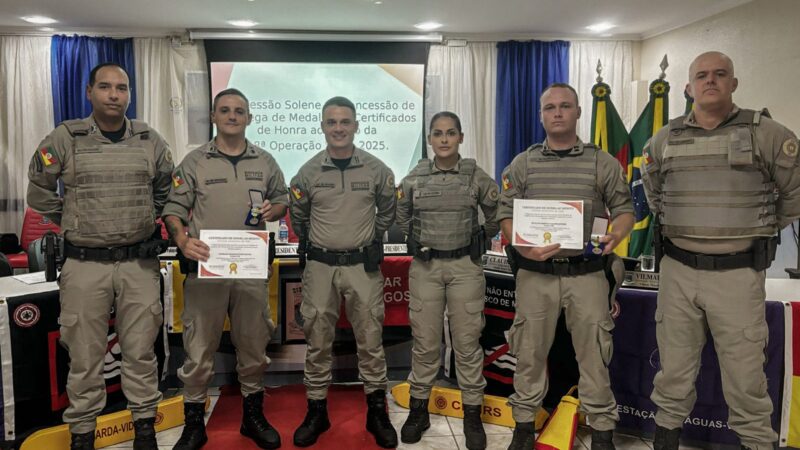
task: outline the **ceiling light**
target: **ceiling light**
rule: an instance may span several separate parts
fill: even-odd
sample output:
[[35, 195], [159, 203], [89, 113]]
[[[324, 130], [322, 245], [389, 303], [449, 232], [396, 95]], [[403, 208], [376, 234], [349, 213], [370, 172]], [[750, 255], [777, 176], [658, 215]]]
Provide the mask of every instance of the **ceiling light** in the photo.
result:
[[38, 30], [45, 32], [51, 32], [55, 31], [55, 29], [51, 27], [42, 27]]
[[593, 32], [603, 32], [616, 27], [617, 26], [607, 22], [603, 22], [595, 24], [586, 27], [586, 30], [587, 29]]
[[424, 22], [416, 24], [415, 23], [414, 27], [421, 30], [428, 31], [440, 28], [443, 24], [436, 22]]
[[375, 5], [379, 5], [383, 4], [383, 1], [379, 0], [375, 0], [374, 3]]
[[42, 16], [26, 16], [24, 17], [20, 17], [24, 20], [30, 23], [45, 25], [54, 23], [58, 22], [56, 20], [48, 17]]
[[258, 23], [254, 21], [245, 19], [243, 20], [229, 20], [228, 22], [229, 24], [237, 27], [246, 28], [254, 27], [254, 26], [258, 25]]

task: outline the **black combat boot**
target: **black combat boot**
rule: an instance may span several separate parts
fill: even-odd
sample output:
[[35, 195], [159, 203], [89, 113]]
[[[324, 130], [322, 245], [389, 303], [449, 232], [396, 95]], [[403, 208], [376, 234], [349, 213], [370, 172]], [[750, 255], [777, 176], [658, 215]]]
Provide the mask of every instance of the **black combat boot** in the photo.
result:
[[481, 418], [482, 405], [464, 405], [463, 408], [464, 415], [463, 426], [463, 430], [465, 437], [466, 446], [468, 450], [485, 450], [487, 443], [486, 437]]
[[429, 403], [429, 399], [419, 399], [411, 397], [410, 402], [410, 412], [406, 420], [401, 429], [401, 442], [409, 444], [419, 442], [425, 430], [430, 429], [430, 424], [428, 408]]
[[251, 394], [243, 398], [243, 414], [242, 423], [240, 429], [241, 434], [254, 440], [257, 445], [263, 449], [276, 449], [280, 447], [281, 441], [279, 433], [272, 427], [264, 416], [263, 411], [263, 407], [264, 391]]
[[205, 428], [204, 418], [205, 410], [205, 403], [184, 403], [184, 407], [185, 425], [180, 438], [172, 449], [175, 450], [198, 450], [206, 444], [208, 440]]
[[385, 392], [384, 390], [377, 390], [367, 395], [367, 403], [368, 407], [367, 416], [366, 428], [375, 438], [377, 445], [383, 448], [394, 448], [398, 446], [397, 433], [390, 421], [387, 411]]
[[516, 423], [516, 426], [514, 430], [512, 440], [507, 450], [529, 450], [534, 447], [535, 439], [535, 429], [533, 423]]
[[71, 439], [70, 450], [94, 450], [95, 434], [94, 430], [91, 432], [76, 434], [75, 433], [71, 434]]
[[654, 439], [654, 450], [678, 450], [679, 446], [679, 439], [681, 432], [681, 428], [667, 429], [657, 425], [656, 427]]
[[303, 422], [294, 433], [293, 442], [296, 447], [307, 447], [313, 445], [321, 434], [330, 428], [330, 424], [327, 412], [327, 399], [317, 400], [307, 399], [308, 410]]
[[133, 450], [159, 450], [156, 437], [156, 433], [154, 428], [155, 422], [155, 418], [146, 418], [133, 421], [134, 433]]
[[601, 431], [592, 429], [591, 438], [591, 450], [615, 450], [615, 447], [613, 443], [613, 430]]

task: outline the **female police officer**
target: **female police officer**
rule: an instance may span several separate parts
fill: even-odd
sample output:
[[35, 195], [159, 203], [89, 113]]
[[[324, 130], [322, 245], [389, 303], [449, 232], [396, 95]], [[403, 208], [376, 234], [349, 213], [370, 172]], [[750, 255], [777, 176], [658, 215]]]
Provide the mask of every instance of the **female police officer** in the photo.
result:
[[[451, 327], [457, 376], [462, 393], [466, 446], [471, 450], [486, 448], [486, 438], [480, 418], [485, 380], [482, 375], [483, 352], [479, 340], [484, 323], [483, 316], [485, 281], [479, 259], [485, 248], [485, 235], [493, 236], [498, 230], [495, 214], [499, 192], [497, 185], [473, 160], [459, 157], [459, 146], [463, 141], [460, 119], [453, 112], [438, 112], [432, 119], [428, 139], [435, 155], [434, 160], [422, 159], [401, 184], [397, 192], [397, 223], [406, 234], [410, 253], [414, 256], [410, 269], [410, 321], [414, 338], [412, 357], [410, 414], [401, 431], [401, 442], [412, 443], [420, 440], [424, 431], [429, 428], [428, 399], [439, 368], [444, 315], [446, 310]], [[479, 205], [485, 216], [484, 228], [480, 227], [478, 211]]]

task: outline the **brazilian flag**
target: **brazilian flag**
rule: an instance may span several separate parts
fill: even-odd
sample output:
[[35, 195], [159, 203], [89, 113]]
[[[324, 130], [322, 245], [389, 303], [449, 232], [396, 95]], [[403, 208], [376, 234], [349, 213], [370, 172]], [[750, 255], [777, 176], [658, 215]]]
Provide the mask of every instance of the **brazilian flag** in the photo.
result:
[[[632, 176], [632, 164], [631, 143], [629, 135], [619, 115], [610, 98], [611, 90], [609, 86], [602, 82], [598, 82], [592, 88], [593, 103], [592, 110], [592, 127], [591, 134], [593, 143], [616, 158], [620, 163], [629, 183]], [[621, 256], [628, 256], [628, 237], [615, 248], [615, 253]]]
[[643, 149], [648, 140], [660, 129], [667, 124], [669, 116], [669, 100], [668, 95], [670, 88], [669, 83], [662, 79], [657, 79], [649, 85], [649, 99], [648, 103], [632, 128], [630, 134], [631, 145], [633, 150], [632, 174], [630, 185], [634, 208], [635, 223], [630, 238], [628, 257], [637, 258], [642, 254], [653, 254], [653, 216], [648, 207], [640, 172]]

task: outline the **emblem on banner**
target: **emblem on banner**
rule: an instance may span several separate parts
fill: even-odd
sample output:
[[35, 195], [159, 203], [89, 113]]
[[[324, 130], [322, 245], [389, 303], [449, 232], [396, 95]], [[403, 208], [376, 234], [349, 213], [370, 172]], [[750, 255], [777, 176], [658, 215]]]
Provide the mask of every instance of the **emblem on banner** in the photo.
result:
[[39, 308], [35, 305], [31, 303], [25, 303], [16, 308], [13, 315], [16, 325], [23, 328], [29, 328], [39, 322], [41, 315]]

